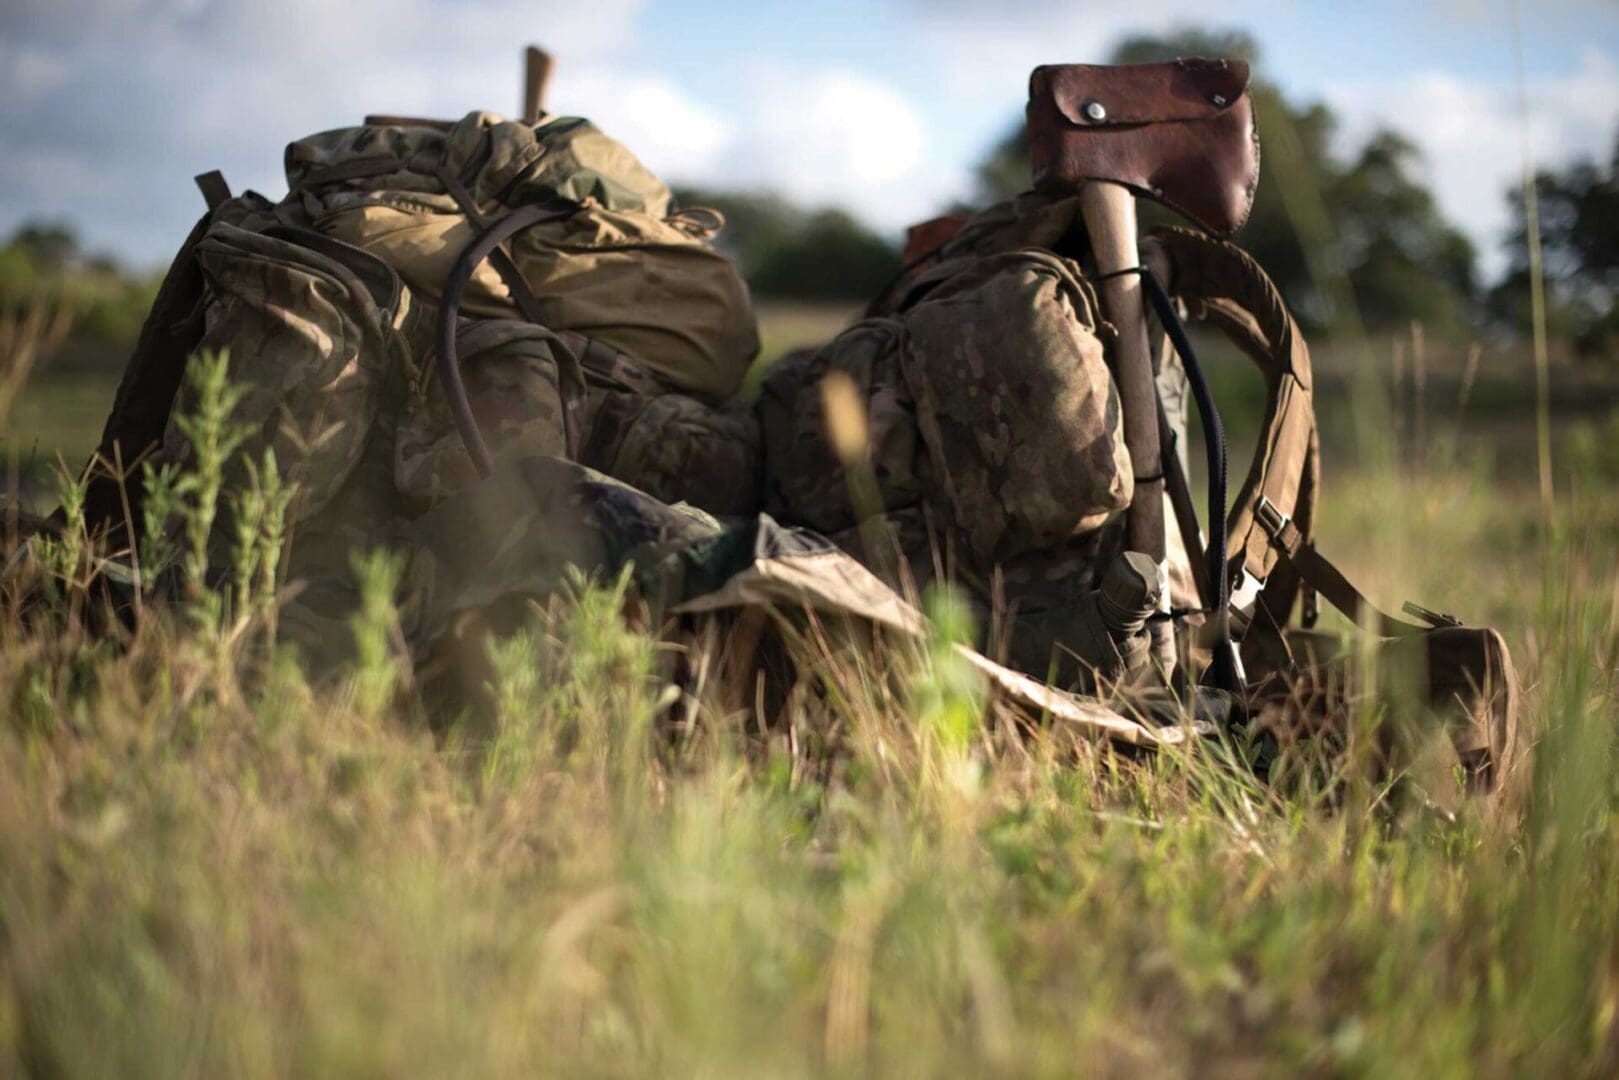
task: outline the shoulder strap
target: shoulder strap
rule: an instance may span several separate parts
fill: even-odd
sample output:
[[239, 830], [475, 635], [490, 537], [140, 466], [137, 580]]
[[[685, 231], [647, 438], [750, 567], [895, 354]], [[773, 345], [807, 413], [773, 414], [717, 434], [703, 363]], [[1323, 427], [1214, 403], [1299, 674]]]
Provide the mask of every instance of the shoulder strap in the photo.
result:
[[1319, 488], [1319, 451], [1312, 392], [1312, 373], [1307, 344], [1274, 284], [1252, 257], [1235, 245], [1183, 227], [1154, 229], [1148, 241], [1164, 251], [1171, 269], [1169, 290], [1187, 304], [1189, 316], [1216, 326], [1257, 365], [1267, 384], [1267, 402], [1255, 456], [1229, 515], [1228, 567], [1235, 580], [1231, 601], [1240, 617], [1252, 614], [1257, 603], [1284, 623], [1299, 591], [1300, 578], [1292, 562], [1284, 562], [1255, 516], [1263, 501], [1286, 517], [1307, 544], [1312, 535], [1315, 505]]
[[1402, 637], [1426, 632], [1433, 628], [1462, 625], [1458, 619], [1406, 602], [1403, 611], [1422, 619], [1427, 625], [1406, 622], [1386, 614], [1374, 606], [1340, 569], [1317, 551], [1290, 519], [1262, 497], [1255, 513], [1255, 523], [1283, 564], [1290, 568], [1306, 584], [1359, 626], [1368, 626], [1383, 637]]

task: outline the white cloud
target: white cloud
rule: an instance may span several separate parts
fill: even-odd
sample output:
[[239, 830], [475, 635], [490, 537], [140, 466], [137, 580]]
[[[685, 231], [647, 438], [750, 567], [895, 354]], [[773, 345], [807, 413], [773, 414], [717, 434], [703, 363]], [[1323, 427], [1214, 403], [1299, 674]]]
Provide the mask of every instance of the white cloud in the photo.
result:
[[32, 99], [62, 87], [71, 75], [70, 66], [61, 56], [43, 49], [23, 47], [10, 51], [4, 62], [11, 73], [11, 85], [19, 94], [13, 102], [13, 106], [24, 106]]
[[[475, 107], [512, 112], [520, 99], [520, 46], [540, 40], [561, 58], [563, 72], [634, 62], [628, 44], [642, 0], [594, 0], [587, 10], [560, 0], [292, 0], [223, 3], [201, 0], [55, 0], [51, 3], [0, 4], [0, 98], [13, 104], [0, 115], [0, 233], [31, 215], [65, 217], [78, 223], [89, 244], [149, 262], [161, 261], [184, 235], [201, 207], [189, 177], [217, 166], [237, 190], [251, 185], [274, 197], [284, 190], [280, 166], [284, 142], [310, 132], [355, 123], [367, 112], [457, 116]], [[672, 92], [644, 81], [597, 78], [603, 86], [631, 86], [637, 109], [679, 123], [693, 120]], [[115, 197], [87, 197], [97, 174], [112, 184]]]
[[0, 10], [0, 95], [28, 106], [0, 115], [0, 139], [12, 152], [0, 158], [0, 232], [31, 215], [75, 219], [90, 244], [154, 263], [164, 258], [201, 209], [189, 177], [219, 167], [237, 190], [251, 186], [275, 198], [284, 189], [280, 166], [283, 143], [308, 132], [355, 123], [367, 112], [453, 116], [476, 107], [508, 112], [518, 104], [519, 45], [540, 40], [560, 58], [550, 103], [558, 111], [589, 116], [668, 180], [775, 188], [808, 204], [844, 206], [894, 233], [963, 190], [963, 169], [928, 161], [928, 130], [917, 107], [890, 84], [847, 70], [792, 70], [763, 61], [742, 61], [729, 114], [696, 99], [646, 63], [633, 31], [643, 0], [597, 0], [586, 9], [558, 0], [278, 0], [277, 4], [165, 0], [66, 0]]
[[[1466, 79], [1439, 70], [1388, 80], [1330, 83], [1324, 95], [1345, 120], [1341, 136], [1350, 150], [1377, 127], [1390, 127], [1411, 139], [1425, 153], [1426, 175], [1445, 213], [1475, 239], [1489, 275], [1503, 267], [1499, 244], [1508, 225], [1507, 192], [1523, 180], [1523, 134], [1517, 89], [1508, 74], [1493, 82]], [[1580, 156], [1605, 156], [1611, 149], [1619, 121], [1619, 67], [1613, 58], [1591, 50], [1583, 55], [1579, 68], [1561, 76], [1530, 79], [1527, 88], [1529, 121], [1534, 161], [1541, 167], [1556, 167]]]
[[[1028, 72], [1039, 63], [1104, 63], [1115, 45], [1126, 35], [1162, 33], [1178, 27], [1211, 25], [1211, 10], [1207, 0], [1134, 0], [1125, 4], [1112, 0], [949, 0], [943, 3], [919, 3], [927, 14], [920, 27], [921, 39], [939, 59], [942, 91], [955, 98], [977, 98], [987, 93], [1023, 100]], [[1212, 18], [1217, 28], [1245, 25], [1257, 19], [1255, 10], [1274, 5], [1275, 0], [1227, 0]]]
[[552, 107], [560, 112], [587, 116], [609, 135], [625, 144], [656, 174], [667, 179], [716, 179], [725, 150], [735, 136], [735, 126], [716, 112], [689, 97], [668, 80], [647, 76], [630, 76], [599, 65], [577, 70], [563, 65], [550, 91]]
[[840, 70], [806, 72], [757, 68], [752, 75], [744, 117], [720, 164], [721, 174], [708, 179], [773, 188], [794, 199], [815, 205], [840, 204], [882, 227], [895, 230], [930, 212], [941, 189], [940, 180], [927, 169], [927, 128], [918, 110], [899, 91], [867, 76]]

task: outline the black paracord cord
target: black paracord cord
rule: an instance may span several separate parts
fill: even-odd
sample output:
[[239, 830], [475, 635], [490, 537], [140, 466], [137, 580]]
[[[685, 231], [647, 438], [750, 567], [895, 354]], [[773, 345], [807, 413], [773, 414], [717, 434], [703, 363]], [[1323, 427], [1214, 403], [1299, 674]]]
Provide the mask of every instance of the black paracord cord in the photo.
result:
[[1208, 464], [1208, 506], [1209, 534], [1205, 557], [1208, 581], [1213, 594], [1209, 605], [1218, 635], [1214, 652], [1213, 676], [1216, 687], [1236, 693], [1241, 690], [1241, 678], [1236, 668], [1228, 611], [1230, 583], [1226, 569], [1228, 469], [1226, 436], [1223, 423], [1182, 320], [1165, 288], [1148, 266], [1142, 265], [1099, 275], [1097, 281], [1129, 274], [1139, 274], [1146, 294], [1167, 335], [1183, 363], [1202, 421]]
[[523, 229], [542, 222], [569, 217], [576, 208], [534, 203], [521, 207], [487, 227], [458, 257], [445, 281], [438, 316], [436, 343], [437, 353], [436, 371], [459, 434], [481, 478], [488, 478], [493, 473], [493, 461], [471, 408], [460, 372], [456, 344], [456, 324], [462, 296], [475, 270], [503, 241]]

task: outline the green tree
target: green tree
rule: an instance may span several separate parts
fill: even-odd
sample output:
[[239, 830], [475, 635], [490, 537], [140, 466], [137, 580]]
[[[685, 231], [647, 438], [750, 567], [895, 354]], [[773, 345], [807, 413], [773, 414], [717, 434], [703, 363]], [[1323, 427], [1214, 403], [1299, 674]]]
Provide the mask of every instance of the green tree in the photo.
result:
[[[1337, 319], [1336, 299], [1348, 295], [1370, 326], [1399, 325], [1415, 317], [1447, 330], [1469, 317], [1474, 290], [1472, 248], [1466, 237], [1443, 219], [1432, 197], [1413, 175], [1419, 159], [1415, 147], [1390, 132], [1375, 133], [1351, 162], [1341, 161], [1332, 149], [1337, 119], [1324, 103], [1294, 103], [1261, 75], [1259, 45], [1242, 31], [1189, 28], [1164, 36], [1139, 36], [1125, 39], [1110, 56], [1111, 63], [1157, 62], [1189, 55], [1247, 59], [1257, 70], [1251, 88], [1265, 163], [1251, 216], [1236, 238], [1275, 279], [1306, 328], [1319, 329]], [[1021, 119], [991, 150], [977, 170], [979, 196], [986, 200], [1005, 197], [1028, 186], [1027, 143]], [[1179, 219], [1170, 212], [1144, 201], [1140, 215], [1144, 226]]]
[[79, 259], [80, 249], [76, 234], [66, 223], [52, 221], [38, 221], [22, 224], [12, 236], [7, 246], [21, 252], [41, 273], [56, 273], [66, 270]]
[[[1544, 271], [1548, 288], [1548, 327], [1554, 335], [1569, 337], [1582, 355], [1619, 355], [1619, 256], [1619, 137], [1616, 133], [1614, 149], [1606, 166], [1590, 159], [1575, 162], [1562, 171], [1544, 170], [1535, 177]], [[1509, 273], [1489, 294], [1491, 315], [1514, 330], [1529, 332], [1529, 261], [1528, 234], [1522, 190], [1508, 192], [1513, 224], [1508, 237]]]
[[761, 191], [737, 191], [703, 188], [680, 188], [675, 191], [676, 203], [682, 207], [705, 207], [717, 210], [725, 217], [725, 225], [714, 239], [715, 247], [736, 262], [743, 275], [751, 280], [772, 252], [804, 229], [810, 214], [777, 193]]
[[1468, 238], [1444, 220], [1431, 193], [1412, 178], [1412, 169], [1421, 157], [1415, 146], [1398, 134], [1382, 131], [1371, 137], [1351, 164], [1329, 177], [1325, 193], [1337, 226], [1338, 259], [1346, 272], [1362, 317], [1371, 326], [1394, 326], [1415, 319], [1440, 329], [1457, 328], [1470, 320], [1477, 289], [1474, 248]]
[[832, 209], [814, 212], [801, 230], [768, 252], [749, 283], [762, 294], [811, 299], [865, 300], [879, 292], [900, 268], [899, 254], [893, 245], [845, 211]]
[[73, 336], [62, 353], [65, 358], [89, 367], [120, 364], [137, 335], [156, 292], [158, 276], [134, 276], [108, 257], [86, 255], [71, 227], [60, 222], [36, 222], [23, 223], [0, 248], [0, 306], [21, 306], [41, 297], [71, 307], [75, 313]]
[[709, 206], [723, 213], [727, 223], [716, 238], [716, 247], [734, 260], [755, 294], [792, 299], [839, 300], [867, 300], [884, 286], [899, 268], [899, 253], [893, 244], [847, 212], [839, 209], [807, 210], [771, 193], [687, 189], [676, 193], [681, 206]]

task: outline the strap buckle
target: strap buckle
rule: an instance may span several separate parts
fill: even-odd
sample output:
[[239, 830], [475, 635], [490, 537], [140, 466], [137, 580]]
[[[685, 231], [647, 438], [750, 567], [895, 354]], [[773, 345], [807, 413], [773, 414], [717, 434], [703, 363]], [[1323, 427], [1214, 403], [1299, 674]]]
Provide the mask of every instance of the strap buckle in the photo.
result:
[[1434, 611], [1408, 600], [1402, 606], [1402, 612], [1427, 622], [1432, 628], [1460, 627], [1464, 625], [1461, 620], [1450, 614]]
[[1283, 532], [1291, 522], [1291, 516], [1282, 512], [1265, 496], [1261, 496], [1255, 508], [1254, 515], [1255, 520], [1266, 532], [1273, 542], [1279, 541]]
[[1252, 617], [1260, 593], [1266, 583], [1266, 579], [1255, 575], [1244, 566], [1239, 566], [1228, 599], [1228, 609], [1238, 622], [1240, 632], [1245, 632], [1249, 621]]

